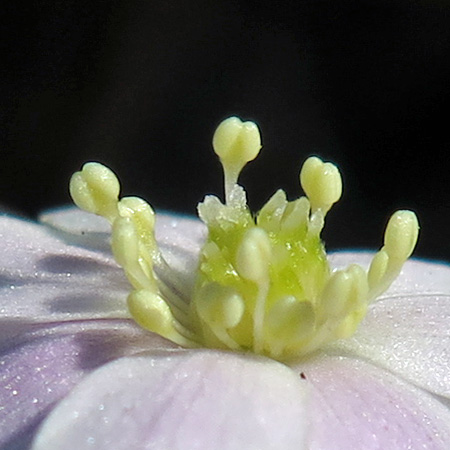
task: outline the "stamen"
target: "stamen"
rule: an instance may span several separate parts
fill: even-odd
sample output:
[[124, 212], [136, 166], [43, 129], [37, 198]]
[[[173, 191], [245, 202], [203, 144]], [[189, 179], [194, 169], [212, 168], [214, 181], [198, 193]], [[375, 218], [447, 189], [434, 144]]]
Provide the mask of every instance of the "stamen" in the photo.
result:
[[92, 162], [85, 164], [80, 172], [74, 173], [70, 181], [69, 189], [72, 199], [78, 207], [89, 212], [105, 217], [111, 222], [117, 217], [117, 203], [120, 190], [120, 185], [118, 180], [114, 173], [108, 168], [98, 163]]
[[374, 257], [370, 266], [368, 276], [370, 289], [369, 296], [371, 300], [378, 296], [388, 288], [393, 281], [399, 274], [404, 263], [412, 253], [416, 244], [418, 236], [419, 228], [417, 217], [412, 211], [401, 210], [394, 213], [391, 217], [386, 228], [383, 247]]
[[353, 264], [346, 269], [334, 272], [330, 278], [321, 296], [321, 301], [322, 309], [328, 318], [333, 318], [341, 320], [352, 311], [357, 310], [364, 306], [367, 297], [368, 289], [367, 277], [365, 272], [360, 266]]
[[404, 262], [412, 253], [417, 241], [419, 227], [416, 215], [411, 211], [402, 210], [393, 214], [388, 223], [385, 234], [385, 248], [390, 257], [393, 259]]
[[146, 260], [141, 257], [140, 244], [135, 226], [130, 218], [119, 217], [115, 220], [112, 227], [112, 232], [111, 245], [114, 257], [118, 263], [123, 267], [130, 282], [136, 289], [148, 289], [153, 290], [157, 289], [156, 281], [153, 275], [152, 268]]
[[148, 203], [137, 197], [123, 197], [118, 204], [119, 216], [128, 218], [132, 220], [136, 230], [139, 240], [145, 247], [147, 251], [152, 257], [155, 260], [159, 259], [160, 255], [154, 235], [155, 217], [155, 213]]
[[256, 158], [261, 148], [261, 141], [259, 131], [255, 123], [247, 121], [243, 123], [238, 117], [231, 117], [221, 122], [215, 132], [213, 138], [213, 146], [215, 153], [219, 156], [224, 170], [226, 203], [230, 203], [230, 197], [234, 187], [237, 183], [239, 174], [246, 163]]
[[247, 231], [238, 249], [236, 259], [236, 268], [240, 276], [257, 284], [258, 290], [253, 315], [253, 346], [255, 353], [261, 353], [263, 349], [263, 336], [265, 309], [266, 301], [270, 285], [269, 268], [271, 256], [271, 244], [267, 234], [262, 228], [254, 227]]
[[186, 336], [190, 334], [181, 324], [176, 322], [166, 301], [160, 297], [157, 293], [147, 290], [133, 290], [128, 297], [128, 308], [135, 321], [144, 328], [160, 335], [182, 346], [189, 347], [195, 347], [199, 345]]
[[356, 264], [331, 273], [320, 236], [327, 212], [342, 194], [342, 179], [337, 167], [316, 157], [307, 158], [300, 172], [300, 182], [307, 196], [289, 202], [283, 190], [277, 191], [254, 218], [247, 205], [246, 192], [237, 183], [240, 170], [260, 152], [261, 140], [256, 124], [231, 117], [220, 124], [213, 137], [213, 146], [223, 165], [226, 202], [222, 203], [216, 196], [207, 196], [198, 206], [199, 215], [208, 227], [208, 237], [202, 249], [194, 291], [188, 293], [162, 256], [155, 239], [155, 215], [153, 209], [142, 199], [134, 197], [119, 198], [120, 185], [114, 173], [99, 163], [88, 163], [71, 178], [70, 189], [72, 197], [79, 207], [107, 218], [112, 225], [111, 247], [116, 260], [121, 266], [134, 289], [127, 298], [131, 315], [141, 326], [187, 348], [203, 346], [241, 351], [251, 350], [283, 361], [301, 358], [334, 340], [351, 336], [365, 315], [370, 301], [388, 288], [413, 250], [417, 240], [419, 228], [417, 218], [412, 211], [398, 211], [390, 219], [385, 232], [384, 245], [375, 255], [367, 272]]
[[338, 201], [342, 193], [342, 180], [338, 168], [330, 162], [325, 163], [317, 157], [310, 157], [304, 163], [300, 173], [300, 179], [301, 185], [307, 196], [310, 202], [313, 212], [320, 209], [325, 213], [329, 210], [334, 203]]
[[266, 322], [267, 329], [266, 338], [270, 349], [270, 353], [276, 357], [280, 357], [287, 348], [291, 348], [299, 345], [314, 332], [316, 325], [316, 316], [314, 308], [310, 302], [306, 301], [299, 301], [295, 296], [286, 296], [277, 301], [269, 311]]
[[232, 288], [222, 286], [217, 283], [208, 283], [201, 288], [195, 299], [195, 308], [197, 313], [204, 323], [219, 340], [223, 344], [227, 347], [235, 350], [242, 349], [240, 345], [230, 337], [228, 329], [236, 327], [241, 320], [244, 313], [244, 303], [242, 297]]

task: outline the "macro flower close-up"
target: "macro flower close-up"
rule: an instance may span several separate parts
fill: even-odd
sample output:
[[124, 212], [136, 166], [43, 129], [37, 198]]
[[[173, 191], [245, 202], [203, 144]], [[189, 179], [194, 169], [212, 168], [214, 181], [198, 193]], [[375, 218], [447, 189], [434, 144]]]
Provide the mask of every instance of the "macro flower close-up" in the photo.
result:
[[209, 195], [198, 205], [199, 219], [154, 211], [142, 198], [119, 196], [120, 185], [113, 171], [99, 163], [87, 163], [70, 180], [70, 193], [77, 206], [42, 212], [37, 223], [6, 215], [0, 216], [0, 449], [26, 450], [79, 449], [281, 449], [285, 450], [380, 449], [449, 449], [450, 433], [450, 266], [411, 258], [420, 232], [416, 214], [402, 209], [389, 218], [380, 251], [344, 251], [327, 254], [320, 236], [327, 212], [342, 195], [342, 178], [337, 167], [314, 156], [306, 159], [298, 178], [306, 195], [290, 202], [279, 189], [256, 215], [250, 214], [244, 189], [237, 183], [241, 169], [258, 155], [262, 145], [257, 125], [232, 117], [219, 124], [212, 143], [224, 169], [225, 201]]

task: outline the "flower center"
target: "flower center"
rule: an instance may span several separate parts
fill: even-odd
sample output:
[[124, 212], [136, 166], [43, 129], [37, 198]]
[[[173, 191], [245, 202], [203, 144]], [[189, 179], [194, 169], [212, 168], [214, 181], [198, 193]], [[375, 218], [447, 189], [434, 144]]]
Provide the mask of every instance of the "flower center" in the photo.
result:
[[208, 196], [198, 206], [199, 217], [208, 226], [208, 237], [202, 249], [193, 292], [186, 293], [176, 287], [176, 279], [167, 285], [158, 277], [156, 268], [171, 272], [157, 246], [154, 234], [155, 214], [145, 201], [136, 197], [119, 198], [120, 185], [113, 171], [98, 163], [88, 163], [71, 178], [70, 189], [73, 200], [80, 208], [107, 218], [112, 226], [111, 247], [116, 260], [123, 268], [133, 288], [128, 298], [129, 311], [138, 324], [183, 346], [220, 348], [253, 352], [284, 361], [302, 357], [334, 340], [351, 336], [365, 315], [370, 302], [388, 288], [415, 247], [418, 235], [418, 220], [412, 211], [396, 211], [387, 225], [383, 247], [376, 253], [368, 271], [354, 264], [343, 270], [331, 271], [320, 235], [327, 211], [341, 197], [342, 181], [337, 167], [314, 156], [307, 159], [300, 172], [300, 181], [306, 196], [289, 202], [283, 190], [278, 190], [254, 218], [248, 207], [244, 189], [236, 183], [244, 165], [256, 157], [262, 147], [259, 131], [255, 124], [232, 117], [220, 123], [213, 137], [213, 146], [223, 165], [225, 184], [225, 204], [214, 196]]

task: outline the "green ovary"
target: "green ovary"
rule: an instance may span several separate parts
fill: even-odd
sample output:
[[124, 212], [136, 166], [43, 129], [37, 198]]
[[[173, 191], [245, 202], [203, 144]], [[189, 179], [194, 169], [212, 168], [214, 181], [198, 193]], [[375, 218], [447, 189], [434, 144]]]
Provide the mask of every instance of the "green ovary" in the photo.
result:
[[[271, 247], [271, 257], [268, 262], [268, 290], [264, 304], [262, 353], [284, 359], [291, 351], [296, 355], [301, 347], [309, 343], [320, 323], [321, 315], [319, 298], [330, 273], [324, 247], [318, 236], [308, 236], [306, 223], [300, 223], [297, 228], [288, 232], [269, 231], [264, 225], [260, 226], [267, 234]], [[198, 276], [193, 298], [193, 316], [201, 333], [205, 346], [226, 348], [227, 344], [218, 338], [207, 321], [200, 319], [196, 309], [196, 299], [204, 286], [213, 283], [230, 288], [241, 297], [245, 306], [241, 320], [236, 326], [227, 330], [228, 334], [242, 350], [254, 350], [253, 316], [258, 294], [258, 282], [241, 277], [235, 267], [236, 255], [245, 233], [249, 228], [257, 226], [253, 220], [250, 222], [217, 224], [210, 229], [208, 241], [202, 251]], [[281, 331], [272, 322], [265, 319], [274, 311], [278, 316], [284, 313], [294, 317], [288, 317]], [[289, 306], [277, 304], [284, 298], [291, 298]], [[303, 313], [303, 319], [294, 316], [299, 313]]]

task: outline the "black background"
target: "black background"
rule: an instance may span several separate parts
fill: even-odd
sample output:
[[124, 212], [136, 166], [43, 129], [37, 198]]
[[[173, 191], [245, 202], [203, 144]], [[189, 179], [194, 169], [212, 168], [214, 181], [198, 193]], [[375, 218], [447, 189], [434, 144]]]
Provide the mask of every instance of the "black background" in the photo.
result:
[[42, 209], [69, 202], [67, 187], [69, 176], [87, 160], [100, 160], [119, 174], [125, 193], [144, 196], [155, 208], [191, 213], [206, 193], [222, 194], [222, 173], [210, 144], [213, 131], [222, 119], [233, 114], [259, 122], [265, 145], [259, 158], [245, 169], [241, 181], [246, 187], [254, 211], [280, 186], [292, 197], [299, 195], [298, 172], [302, 161], [313, 153], [338, 163], [344, 177], [344, 197], [330, 214], [324, 237], [329, 247], [378, 247], [387, 218], [398, 207], [416, 210], [422, 226], [417, 255], [450, 260], [450, 167], [449, 148], [450, 2], [442, 0], [386, 0], [266, 2], [229, 0], [201, 1], [122, 0], [110, 1], [43, 1], [26, 7], [20, 2], [7, 2], [2, 8], [2, 47], [0, 204], [32, 217]]

